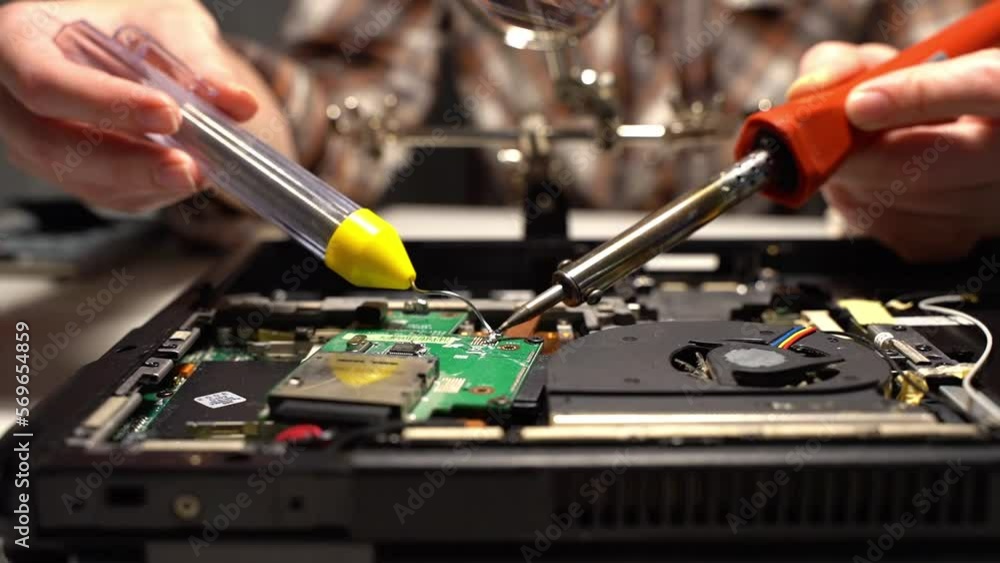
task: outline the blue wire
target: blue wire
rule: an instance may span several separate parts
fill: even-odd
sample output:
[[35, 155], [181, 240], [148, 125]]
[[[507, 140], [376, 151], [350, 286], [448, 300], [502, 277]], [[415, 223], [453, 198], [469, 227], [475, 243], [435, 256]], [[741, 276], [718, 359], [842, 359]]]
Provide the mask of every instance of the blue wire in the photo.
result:
[[769, 345], [774, 346], [778, 344], [784, 340], [788, 337], [805, 328], [806, 327], [795, 327], [786, 332], [769, 343]]

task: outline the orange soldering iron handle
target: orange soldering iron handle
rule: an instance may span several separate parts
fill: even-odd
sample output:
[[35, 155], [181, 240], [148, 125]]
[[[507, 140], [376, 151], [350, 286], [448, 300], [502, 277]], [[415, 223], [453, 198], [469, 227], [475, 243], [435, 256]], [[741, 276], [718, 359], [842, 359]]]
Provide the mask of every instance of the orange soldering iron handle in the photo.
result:
[[799, 207], [808, 200], [852, 152], [869, 144], [879, 137], [879, 132], [860, 131], [850, 123], [845, 112], [845, 102], [850, 92], [864, 81], [900, 69], [934, 60], [951, 58], [1000, 44], [1000, 0], [993, 0], [930, 38], [902, 51], [897, 57], [846, 82], [801, 97], [770, 110], [756, 113], [745, 122], [737, 142], [736, 155], [739, 159], [758, 147], [762, 140], [777, 140], [791, 157], [796, 169], [763, 190], [764, 195], [777, 202], [790, 207]]

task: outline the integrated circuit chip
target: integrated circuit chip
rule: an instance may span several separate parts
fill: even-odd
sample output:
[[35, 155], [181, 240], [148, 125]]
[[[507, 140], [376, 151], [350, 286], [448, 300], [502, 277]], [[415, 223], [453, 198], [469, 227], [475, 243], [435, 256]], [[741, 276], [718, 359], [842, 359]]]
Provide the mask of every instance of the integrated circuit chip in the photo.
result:
[[411, 342], [398, 342], [391, 346], [387, 353], [390, 355], [411, 356], [416, 356], [421, 354], [425, 349], [423, 345]]

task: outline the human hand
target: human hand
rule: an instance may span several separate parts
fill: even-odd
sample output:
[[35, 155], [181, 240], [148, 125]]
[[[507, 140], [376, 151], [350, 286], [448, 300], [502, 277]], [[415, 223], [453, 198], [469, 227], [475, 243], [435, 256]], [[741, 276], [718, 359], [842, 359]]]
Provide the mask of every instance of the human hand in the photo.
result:
[[[927, 63], [882, 76], [859, 85], [848, 98], [846, 109], [850, 121], [859, 129], [884, 132], [874, 145], [849, 158], [821, 190], [828, 203], [843, 216], [852, 232], [864, 233], [884, 243], [908, 261], [943, 260], [965, 256], [980, 239], [1000, 235], [1000, 166], [996, 166], [1000, 151], [1000, 49], [988, 49], [946, 61]], [[897, 50], [885, 45], [830, 42], [817, 45], [804, 55], [800, 65], [801, 78], [788, 90], [791, 99], [842, 82], [895, 56]]]
[[67, 60], [52, 40], [64, 24], [84, 18], [108, 35], [124, 24], [135, 25], [150, 33], [219, 92], [212, 100], [223, 112], [239, 121], [247, 121], [257, 113], [259, 97], [248, 86], [249, 66], [223, 44], [214, 18], [196, 0], [158, 0], [153, 8], [147, 3], [124, 0], [69, 0], [58, 2], [14, 2], [0, 8], [0, 100], [0, 135], [11, 163], [30, 174], [49, 181], [90, 204], [113, 210], [132, 212], [158, 208], [190, 197], [204, 184], [195, 162], [187, 153], [153, 143], [143, 136], [148, 133], [173, 134], [182, 122], [180, 112], [173, 100], [163, 93]]

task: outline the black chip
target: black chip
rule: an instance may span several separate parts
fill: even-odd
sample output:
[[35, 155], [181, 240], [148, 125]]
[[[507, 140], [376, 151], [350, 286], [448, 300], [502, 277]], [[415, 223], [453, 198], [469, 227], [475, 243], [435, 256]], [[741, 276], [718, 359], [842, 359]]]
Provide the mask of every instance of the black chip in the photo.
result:
[[388, 354], [395, 355], [401, 355], [416, 356], [421, 354], [424, 350], [424, 346], [421, 344], [410, 342], [397, 342], [389, 349]]
[[[248, 361], [233, 362], [203, 362], [170, 400], [151, 426], [149, 435], [162, 438], [191, 438], [187, 422], [244, 422], [257, 420], [260, 412], [267, 405], [267, 395], [271, 388], [298, 366], [298, 362]], [[211, 397], [226, 391], [245, 400], [212, 408], [205, 403], [212, 405]], [[202, 403], [195, 400], [202, 397]]]

